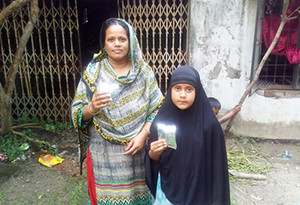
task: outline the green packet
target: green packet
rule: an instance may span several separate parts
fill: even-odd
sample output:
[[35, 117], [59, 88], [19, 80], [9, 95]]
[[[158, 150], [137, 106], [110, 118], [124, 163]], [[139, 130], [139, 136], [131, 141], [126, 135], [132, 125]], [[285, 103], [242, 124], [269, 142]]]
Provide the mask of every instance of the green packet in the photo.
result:
[[159, 124], [157, 126], [158, 135], [158, 139], [165, 139], [167, 143], [168, 147], [172, 148], [176, 150], [177, 149], [176, 138], [176, 134], [175, 136], [176, 131], [176, 127], [175, 125], [171, 125]]

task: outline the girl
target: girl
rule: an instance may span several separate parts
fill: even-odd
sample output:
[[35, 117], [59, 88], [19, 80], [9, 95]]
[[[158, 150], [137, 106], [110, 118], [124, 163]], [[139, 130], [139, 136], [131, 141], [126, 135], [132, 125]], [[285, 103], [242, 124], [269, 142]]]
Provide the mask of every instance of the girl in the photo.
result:
[[[200, 81], [200, 77], [198, 73], [194, 68], [187, 66], [181, 66], [174, 71], [171, 78], [170, 85], [166, 98], [151, 127], [150, 134], [149, 144], [146, 149], [146, 181], [153, 195], [156, 196], [157, 181], [159, 172], [161, 179], [161, 188], [166, 197], [172, 204], [179, 205], [230, 205], [228, 172], [226, 151], [224, 138], [222, 129], [212, 110], [204, 90]], [[158, 202], [158, 204], [166, 204], [166, 202]]]

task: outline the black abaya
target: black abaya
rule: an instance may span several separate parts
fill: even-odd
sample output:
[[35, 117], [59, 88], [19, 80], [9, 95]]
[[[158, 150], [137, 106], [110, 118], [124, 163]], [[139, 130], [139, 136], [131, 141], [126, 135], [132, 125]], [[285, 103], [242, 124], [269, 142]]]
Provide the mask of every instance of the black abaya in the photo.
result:
[[[146, 146], [146, 156], [145, 160], [146, 170], [146, 177], [147, 183], [153, 195], [155, 196], [156, 190], [158, 172], [160, 172], [161, 178], [161, 186], [163, 191], [170, 202], [176, 205], [230, 205], [229, 186], [227, 160], [224, 136], [220, 125], [212, 110], [204, 90], [201, 83], [199, 74], [194, 68], [187, 66], [181, 66], [174, 71], [171, 77], [170, 86], [164, 102], [151, 127], [151, 133], [148, 146]], [[176, 137], [177, 149], [167, 148], [162, 154], [159, 161], [151, 160], [148, 155], [149, 147], [150, 143], [158, 139], [157, 128], [158, 123], [176, 126]], [[194, 103], [191, 107], [185, 110], [178, 109], [173, 103], [171, 99], [171, 87], [178, 83], [188, 83], [194, 86], [196, 90], [196, 95]]]

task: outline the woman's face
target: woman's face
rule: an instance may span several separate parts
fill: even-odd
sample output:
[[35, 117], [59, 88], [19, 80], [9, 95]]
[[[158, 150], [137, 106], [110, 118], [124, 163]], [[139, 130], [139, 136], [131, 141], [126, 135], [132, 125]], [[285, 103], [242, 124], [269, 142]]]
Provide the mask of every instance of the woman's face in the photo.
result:
[[122, 26], [118, 25], [112, 25], [107, 28], [105, 38], [105, 42], [104, 47], [107, 53], [110, 60], [117, 61], [127, 60], [128, 59], [129, 45], [129, 40], [126, 31]]
[[190, 84], [184, 83], [180, 83], [174, 85], [171, 90], [171, 99], [175, 106], [182, 110], [189, 109], [187, 108], [191, 107], [194, 102], [196, 93], [195, 88]]

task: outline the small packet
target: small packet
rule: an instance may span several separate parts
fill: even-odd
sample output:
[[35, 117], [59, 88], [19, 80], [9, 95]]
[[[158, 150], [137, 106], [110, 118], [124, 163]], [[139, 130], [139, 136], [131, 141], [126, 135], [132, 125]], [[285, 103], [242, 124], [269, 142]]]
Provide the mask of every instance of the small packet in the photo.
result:
[[58, 164], [64, 161], [64, 159], [63, 159], [58, 156], [55, 156], [48, 154], [46, 155], [45, 155], [39, 158], [38, 161], [42, 164], [48, 167], [53, 167], [53, 166]]
[[8, 156], [6, 154], [2, 153], [0, 153], [0, 161], [4, 161], [8, 159]]
[[19, 148], [20, 150], [25, 151], [29, 149], [29, 144], [27, 143], [23, 143]]
[[102, 92], [111, 93], [109, 94], [113, 93], [117, 88], [118, 90], [119, 85], [115, 83], [111, 83], [111, 84], [105, 82], [101, 82], [97, 84], [97, 91]]
[[119, 85], [115, 83], [111, 83], [111, 84], [105, 82], [101, 82], [97, 84], [97, 90], [98, 92], [102, 92], [110, 94], [111, 98], [112, 97], [113, 102], [114, 101], [117, 99], [113, 99], [114, 98], [116, 98], [116, 94], [114, 94], [115, 90], [116, 92], [119, 87]]
[[175, 136], [176, 131], [176, 127], [175, 125], [171, 125], [159, 124], [157, 126], [158, 135], [158, 139], [165, 139], [167, 143], [168, 147], [172, 148], [176, 150], [177, 149], [176, 138], [176, 134]]

